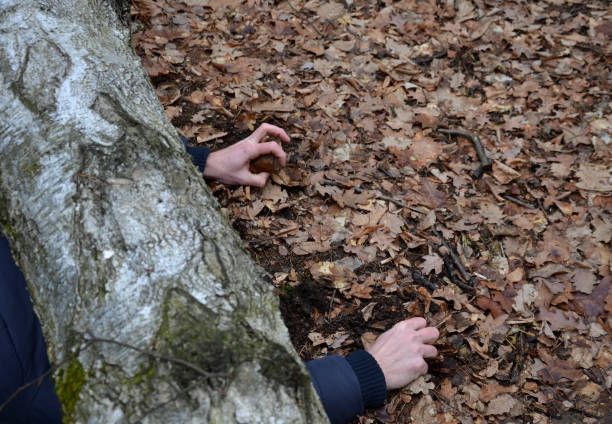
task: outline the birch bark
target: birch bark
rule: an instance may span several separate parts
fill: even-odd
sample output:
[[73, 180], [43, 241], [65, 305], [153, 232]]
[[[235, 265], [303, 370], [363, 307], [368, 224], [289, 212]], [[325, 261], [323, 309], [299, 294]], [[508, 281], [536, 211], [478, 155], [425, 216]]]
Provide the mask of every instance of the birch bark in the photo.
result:
[[[229, 423], [319, 423], [328, 422], [308, 375], [292, 347], [278, 309], [278, 300], [264, 272], [252, 262], [196, 169], [190, 163], [173, 127], [169, 124], [147, 76], [131, 47], [126, 21], [126, 2], [119, 0], [0, 0], [0, 229], [9, 239], [16, 259], [23, 270], [46, 338], [51, 362], [62, 365], [54, 376], [67, 422], [92, 423]], [[88, 331], [99, 338], [111, 339], [155, 353], [157, 357], [108, 342], [85, 343]], [[180, 359], [221, 377], [207, 377], [182, 363], [161, 359], [159, 355]]]

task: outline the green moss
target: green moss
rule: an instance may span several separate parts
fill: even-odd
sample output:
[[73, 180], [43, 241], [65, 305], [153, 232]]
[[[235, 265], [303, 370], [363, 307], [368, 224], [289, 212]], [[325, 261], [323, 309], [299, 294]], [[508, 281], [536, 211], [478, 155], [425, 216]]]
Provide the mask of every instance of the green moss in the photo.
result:
[[63, 423], [71, 423], [75, 421], [74, 414], [81, 390], [86, 380], [86, 374], [81, 364], [75, 357], [68, 367], [59, 371], [55, 380], [55, 386], [56, 392], [62, 405], [64, 418]]
[[11, 238], [15, 239], [19, 236], [17, 234], [10, 225], [6, 224], [3, 226], [4, 230], [4, 234], [6, 235], [10, 235]]
[[26, 172], [24, 173], [33, 174], [37, 174], [40, 169], [40, 165], [36, 162], [35, 162], [24, 165], [23, 170]]
[[151, 377], [155, 374], [155, 366], [146, 366], [143, 364], [141, 364], [141, 370], [130, 379], [127, 383], [129, 385], [138, 385], [145, 382], [150, 382]]

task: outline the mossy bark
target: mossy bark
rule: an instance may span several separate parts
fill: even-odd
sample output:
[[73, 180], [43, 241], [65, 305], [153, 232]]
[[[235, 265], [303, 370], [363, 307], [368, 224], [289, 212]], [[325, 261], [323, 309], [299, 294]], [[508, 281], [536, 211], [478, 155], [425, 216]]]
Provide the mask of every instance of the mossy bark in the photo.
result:
[[[47, 341], [51, 363], [64, 365], [54, 375], [68, 422], [95, 423], [165, 422], [315, 423], [327, 421], [306, 372], [292, 347], [278, 310], [278, 300], [264, 272], [253, 263], [186, 154], [130, 44], [129, 33], [125, 26], [125, 0], [4, 0], [0, 7], [0, 227], [25, 275]], [[163, 355], [181, 359], [222, 377], [205, 377], [188, 367], [108, 342], [83, 343], [89, 333]]]

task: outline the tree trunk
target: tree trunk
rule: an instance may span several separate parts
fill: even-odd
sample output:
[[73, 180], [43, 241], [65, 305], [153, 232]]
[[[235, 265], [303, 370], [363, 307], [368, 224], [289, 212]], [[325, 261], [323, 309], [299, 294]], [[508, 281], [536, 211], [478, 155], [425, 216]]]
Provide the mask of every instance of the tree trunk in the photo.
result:
[[292, 347], [278, 309], [278, 300], [266, 274], [252, 261], [185, 152], [176, 132], [168, 121], [140, 61], [131, 48], [129, 30], [124, 26], [126, 2], [119, 0], [0, 0], [0, 224], [24, 273], [46, 338], [51, 362], [60, 366], [54, 377], [67, 422], [110, 423], [183, 423], [328, 422], [306, 371]]

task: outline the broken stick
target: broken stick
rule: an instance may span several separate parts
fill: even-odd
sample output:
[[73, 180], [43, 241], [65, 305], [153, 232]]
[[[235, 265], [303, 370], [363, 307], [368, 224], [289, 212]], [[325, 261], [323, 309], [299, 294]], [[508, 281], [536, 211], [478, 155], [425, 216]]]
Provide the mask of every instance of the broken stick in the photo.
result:
[[418, 284], [423, 286], [432, 292], [435, 291], [436, 287], [433, 283], [424, 278], [422, 274], [417, 270], [413, 270], [412, 275], [414, 283], [415, 282]]
[[459, 280], [455, 274], [455, 269], [454, 262], [449, 255], [442, 255], [447, 272], [452, 283], [459, 287], [464, 291], [469, 292], [474, 292], [474, 288], [468, 284], [464, 283], [460, 280]]
[[[448, 254], [452, 260], [452, 261], [458, 270], [465, 281], [473, 285], [473, 280], [467, 272], [460, 259], [452, 248], [446, 241], [440, 233], [434, 228], [432, 228], [432, 232], [436, 237], [440, 239], [444, 247], [448, 250]], [[461, 286], [455, 282], [455, 284]]]
[[460, 130], [438, 129], [439, 133], [457, 136], [460, 136], [472, 141], [481, 163], [479, 168], [471, 173], [472, 177], [476, 179], [480, 178], [484, 172], [488, 171], [492, 169], [492, 161], [486, 154], [486, 152], [478, 136], [472, 133], [466, 131]]

